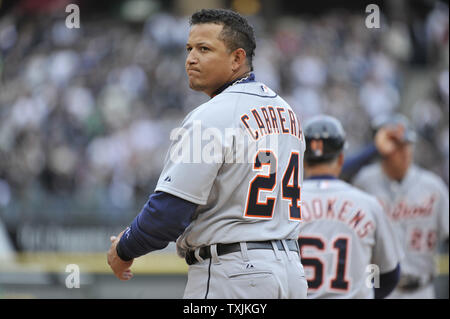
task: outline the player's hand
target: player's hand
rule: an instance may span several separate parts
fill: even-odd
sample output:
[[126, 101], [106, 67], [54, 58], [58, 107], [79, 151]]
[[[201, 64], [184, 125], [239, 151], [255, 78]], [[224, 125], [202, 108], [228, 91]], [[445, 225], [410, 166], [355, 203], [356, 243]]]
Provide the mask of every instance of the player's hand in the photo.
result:
[[392, 126], [380, 128], [377, 132], [374, 139], [376, 148], [380, 154], [384, 157], [388, 156], [393, 153], [396, 149], [398, 145], [402, 141], [404, 133], [404, 127], [400, 125], [396, 126]]
[[107, 254], [107, 260], [108, 264], [111, 268], [116, 277], [117, 277], [121, 280], [127, 280], [132, 279], [133, 275], [130, 268], [134, 260], [126, 261], [122, 260], [117, 254], [116, 247], [125, 230], [117, 236], [111, 236], [110, 238], [111, 242], [111, 246]]

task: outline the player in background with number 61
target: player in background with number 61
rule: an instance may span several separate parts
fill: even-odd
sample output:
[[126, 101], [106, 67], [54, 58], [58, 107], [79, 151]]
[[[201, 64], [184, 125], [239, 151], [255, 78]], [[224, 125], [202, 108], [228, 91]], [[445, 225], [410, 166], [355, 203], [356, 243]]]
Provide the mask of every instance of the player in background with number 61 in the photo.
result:
[[[304, 133], [306, 141], [305, 162], [305, 178], [303, 188], [302, 222], [299, 240], [302, 261], [308, 281], [308, 298], [384, 298], [393, 290], [399, 278], [401, 251], [387, 219], [375, 197], [361, 191], [338, 178], [341, 172], [344, 161], [345, 132], [340, 122], [335, 118], [323, 115], [311, 118], [304, 126]], [[379, 287], [368, 284], [368, 267], [375, 264], [380, 273]]]

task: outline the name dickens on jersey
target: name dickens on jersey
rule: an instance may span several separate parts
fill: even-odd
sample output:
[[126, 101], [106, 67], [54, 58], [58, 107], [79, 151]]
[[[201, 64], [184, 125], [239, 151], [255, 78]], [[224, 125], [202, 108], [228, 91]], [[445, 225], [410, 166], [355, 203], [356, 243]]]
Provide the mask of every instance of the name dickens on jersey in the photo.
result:
[[255, 108], [251, 109], [250, 114], [243, 114], [240, 118], [250, 136], [256, 141], [265, 135], [278, 134], [289, 134], [303, 140], [303, 135], [301, 127], [294, 112], [289, 109], [287, 110], [283, 107], [266, 106], [268, 107], [260, 106], [259, 111]]
[[309, 206], [307, 202], [303, 202], [302, 209], [302, 218], [304, 222], [320, 219], [331, 219], [342, 222], [355, 231], [356, 234], [361, 238], [366, 236], [375, 229], [374, 224], [369, 218], [366, 218], [366, 213], [361, 209], [354, 206], [353, 202], [345, 200], [338, 206], [336, 203], [337, 199], [327, 199], [325, 204], [321, 199], [316, 198], [311, 201]]

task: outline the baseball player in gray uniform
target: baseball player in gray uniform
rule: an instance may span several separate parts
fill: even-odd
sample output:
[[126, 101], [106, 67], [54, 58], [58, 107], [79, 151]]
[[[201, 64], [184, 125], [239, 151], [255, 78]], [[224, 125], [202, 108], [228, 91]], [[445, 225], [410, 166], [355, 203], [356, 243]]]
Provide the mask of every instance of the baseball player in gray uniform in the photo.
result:
[[399, 263], [401, 256], [401, 251], [387, 219], [375, 197], [364, 192], [337, 178], [342, 170], [344, 159], [345, 132], [337, 119], [329, 116], [321, 115], [311, 118], [304, 126], [304, 133], [306, 141], [305, 162], [305, 180], [303, 186], [302, 222], [299, 240], [302, 260], [308, 282], [308, 298], [383, 298], [393, 290], [399, 278]]
[[108, 262], [118, 278], [126, 280], [132, 277], [130, 267], [134, 258], [164, 247], [171, 241], [176, 241], [177, 253], [189, 263], [188, 280], [183, 298], [306, 298], [307, 284], [300, 258], [297, 240], [299, 232], [301, 214], [300, 201], [303, 167], [304, 139], [299, 121], [289, 105], [276, 93], [262, 83], [256, 81], [251, 63], [255, 47], [253, 31], [247, 21], [235, 12], [227, 10], [201, 10], [191, 16], [191, 28], [187, 44], [186, 70], [191, 88], [208, 94], [212, 99], [193, 110], [174, 134], [175, 138], [169, 150], [164, 167], [155, 190], [141, 212], [126, 230], [111, 238], [112, 244], [108, 254]]
[[403, 139], [396, 141], [396, 146], [391, 153], [386, 155], [378, 162], [366, 167], [360, 171], [353, 181], [354, 185], [376, 196], [384, 208], [385, 212], [390, 220], [404, 252], [405, 257], [401, 264], [402, 269], [400, 281], [395, 291], [391, 294], [390, 298], [424, 299], [435, 297], [433, 279], [436, 273], [435, 257], [439, 242], [448, 240], [449, 230], [449, 204], [448, 189], [444, 182], [437, 175], [413, 164], [413, 146], [416, 139], [416, 135], [407, 118], [399, 113], [388, 118], [377, 119], [374, 127], [396, 126], [403, 131]]

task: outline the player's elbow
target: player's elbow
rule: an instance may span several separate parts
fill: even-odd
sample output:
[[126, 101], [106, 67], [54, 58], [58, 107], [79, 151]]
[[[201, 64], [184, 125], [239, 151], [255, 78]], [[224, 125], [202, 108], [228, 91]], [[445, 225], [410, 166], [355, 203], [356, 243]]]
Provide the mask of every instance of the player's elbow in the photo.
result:
[[146, 204], [141, 212], [135, 220], [136, 226], [135, 228], [140, 230], [140, 236], [143, 242], [147, 242], [150, 244], [155, 241], [168, 244], [168, 242], [175, 241], [184, 231], [190, 222], [197, 205], [172, 195], [161, 192], [153, 195]]

